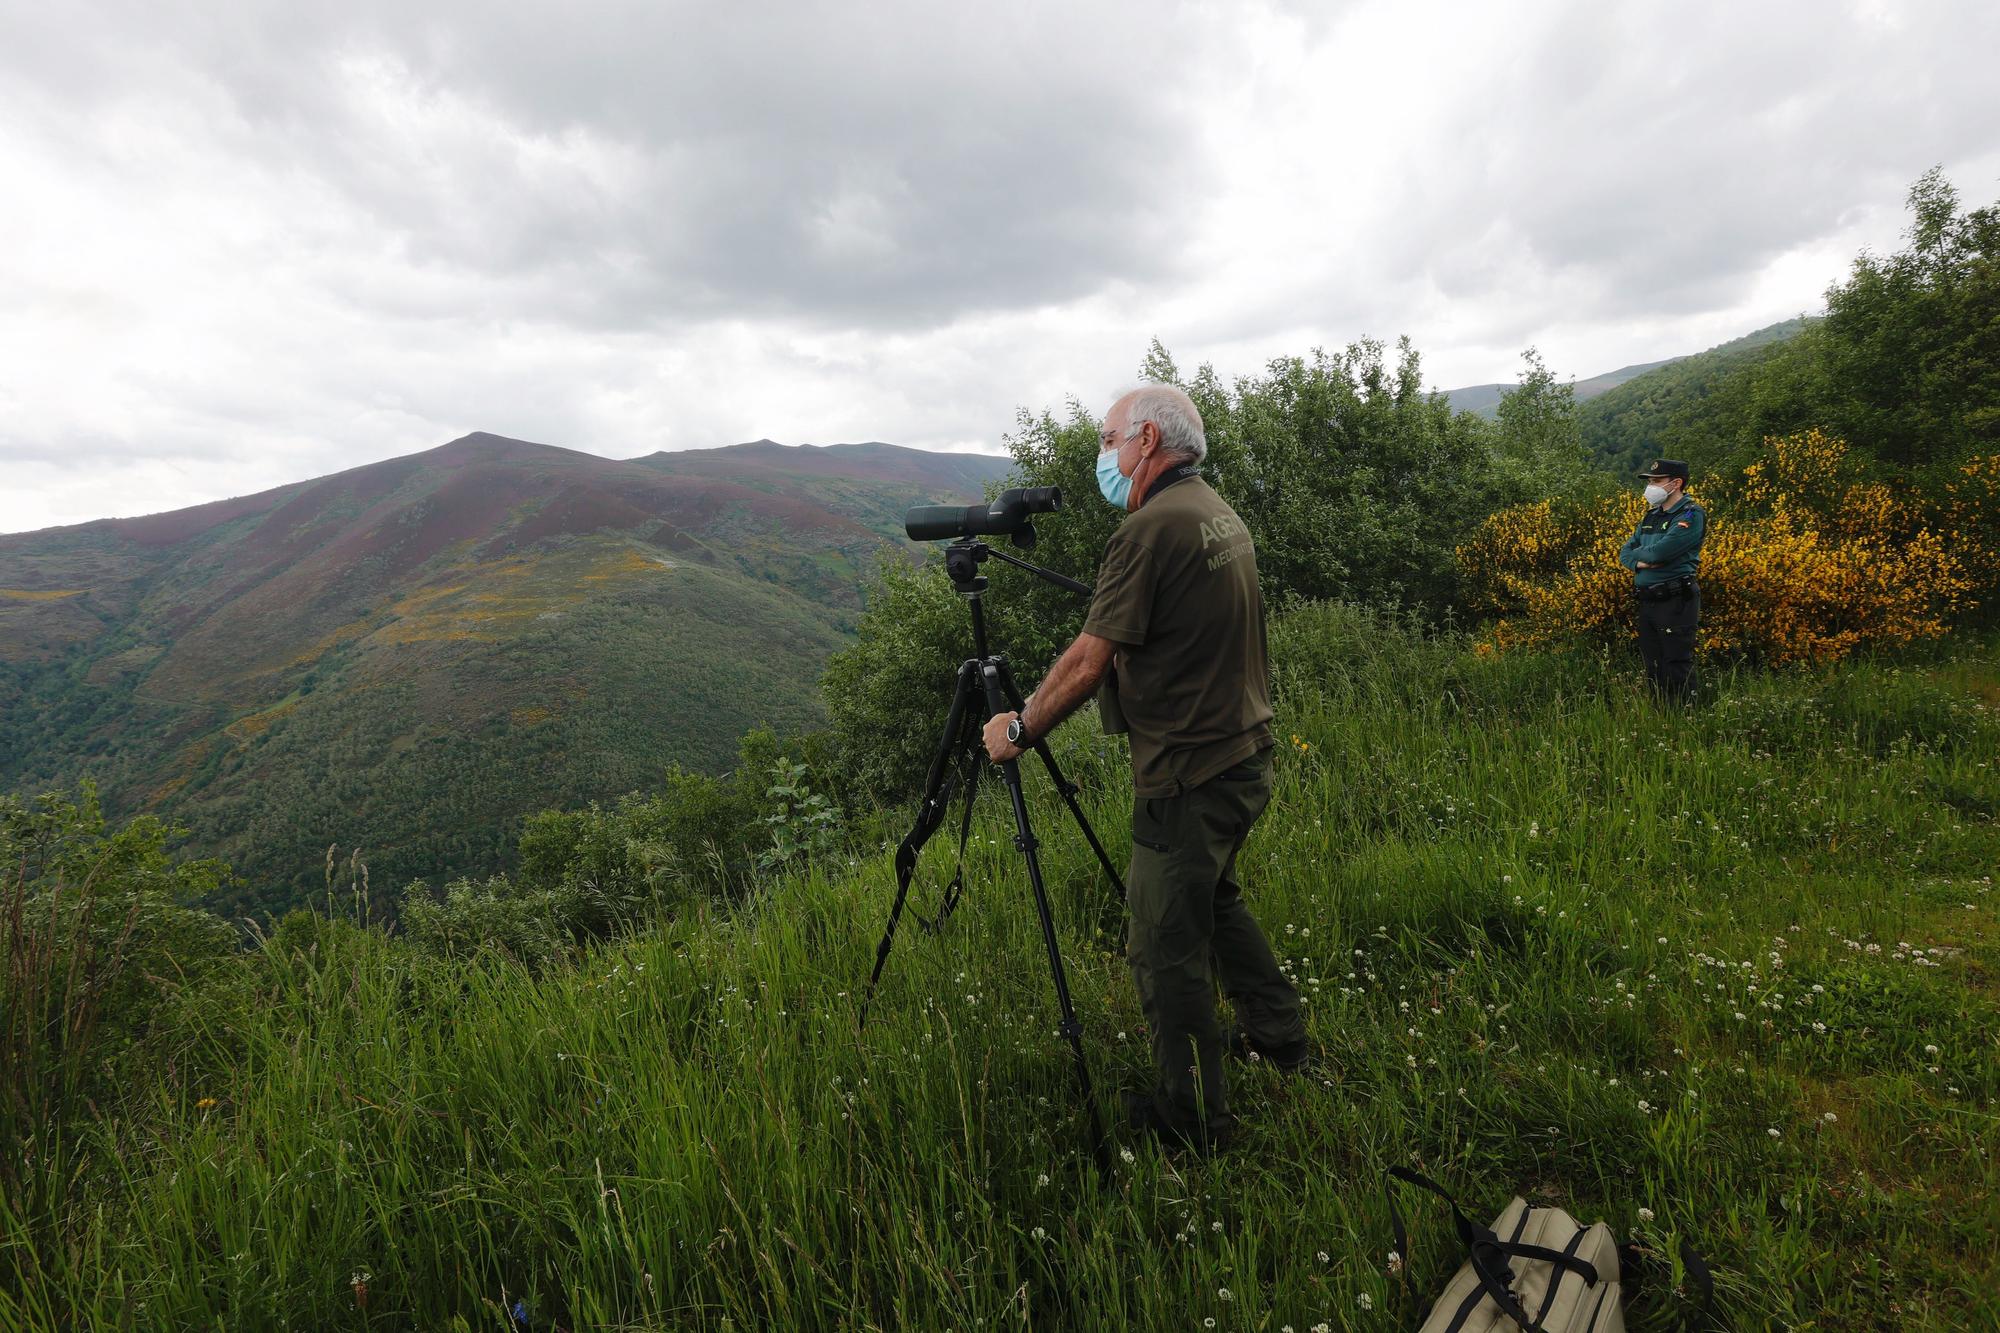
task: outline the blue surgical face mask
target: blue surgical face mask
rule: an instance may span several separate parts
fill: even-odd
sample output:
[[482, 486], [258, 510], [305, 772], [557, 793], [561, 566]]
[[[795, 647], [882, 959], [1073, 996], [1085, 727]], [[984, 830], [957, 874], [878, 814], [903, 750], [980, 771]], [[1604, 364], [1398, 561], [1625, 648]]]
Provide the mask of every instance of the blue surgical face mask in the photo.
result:
[[1121, 510], [1127, 509], [1133, 480], [1119, 471], [1119, 449], [1112, 449], [1101, 452], [1097, 461], [1096, 474], [1100, 492], [1108, 503]]

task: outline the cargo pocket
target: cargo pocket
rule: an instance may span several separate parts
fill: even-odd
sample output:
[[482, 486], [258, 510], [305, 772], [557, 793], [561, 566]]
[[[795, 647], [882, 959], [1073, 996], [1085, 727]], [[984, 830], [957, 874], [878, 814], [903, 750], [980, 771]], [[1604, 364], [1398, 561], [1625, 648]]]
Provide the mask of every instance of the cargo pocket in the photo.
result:
[[1135, 848], [1146, 848], [1162, 854], [1170, 853], [1172, 847], [1174, 814], [1177, 803], [1176, 798], [1154, 798], [1134, 797], [1132, 822], [1132, 840]]
[[1157, 966], [1170, 924], [1185, 908], [1174, 889], [1175, 867], [1179, 860], [1183, 798], [1134, 798], [1132, 813], [1132, 856], [1126, 885], [1129, 914], [1128, 957], [1137, 965]]

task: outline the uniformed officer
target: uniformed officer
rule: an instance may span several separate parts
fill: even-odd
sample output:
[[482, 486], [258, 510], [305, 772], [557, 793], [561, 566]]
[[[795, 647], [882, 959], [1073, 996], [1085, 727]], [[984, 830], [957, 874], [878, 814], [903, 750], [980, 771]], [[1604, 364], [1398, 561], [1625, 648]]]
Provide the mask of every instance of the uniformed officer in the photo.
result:
[[1106, 417], [1097, 469], [1101, 493], [1128, 514], [1107, 545], [1084, 628], [1018, 715], [1000, 713], [985, 728], [985, 745], [994, 762], [1005, 762], [1041, 739], [1106, 681], [1107, 731], [1118, 713], [1129, 735], [1134, 778], [1127, 956], [1150, 1032], [1157, 1079], [1152, 1088], [1124, 1094], [1132, 1124], [1175, 1145], [1219, 1150], [1230, 1137], [1215, 980], [1233, 1002], [1240, 1028], [1226, 1041], [1231, 1054], [1254, 1054], [1285, 1070], [1303, 1069], [1310, 1053], [1298, 993], [1280, 972], [1267, 939], [1242, 899], [1236, 856], [1271, 797], [1274, 743], [1264, 618], [1253, 541], [1239, 518], [1198, 473], [1207, 448], [1199, 411], [1179, 389], [1152, 384], [1119, 398]]
[[1695, 650], [1700, 611], [1700, 591], [1697, 579], [1700, 552], [1706, 529], [1705, 511], [1686, 495], [1689, 467], [1681, 460], [1657, 459], [1640, 475], [1649, 481], [1644, 494], [1649, 507], [1635, 531], [1619, 551], [1619, 561], [1634, 572], [1640, 646], [1650, 684], [1660, 697], [1671, 702], [1689, 702], [1695, 694]]

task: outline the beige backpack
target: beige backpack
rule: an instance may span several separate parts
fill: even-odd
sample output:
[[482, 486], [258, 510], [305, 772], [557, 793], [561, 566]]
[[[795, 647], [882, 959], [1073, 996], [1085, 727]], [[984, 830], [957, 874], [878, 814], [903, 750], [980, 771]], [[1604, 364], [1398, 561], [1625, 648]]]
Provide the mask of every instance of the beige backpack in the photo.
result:
[[[1458, 1235], [1469, 1255], [1423, 1323], [1418, 1333], [1624, 1333], [1618, 1242], [1603, 1222], [1584, 1227], [1560, 1208], [1533, 1208], [1517, 1195], [1489, 1228], [1475, 1225], [1446, 1190], [1430, 1178], [1407, 1168], [1391, 1167], [1391, 1177], [1435, 1193], [1451, 1207]], [[1398, 1255], [1402, 1257], [1407, 1281], [1408, 1236], [1390, 1188], [1390, 1215]]]

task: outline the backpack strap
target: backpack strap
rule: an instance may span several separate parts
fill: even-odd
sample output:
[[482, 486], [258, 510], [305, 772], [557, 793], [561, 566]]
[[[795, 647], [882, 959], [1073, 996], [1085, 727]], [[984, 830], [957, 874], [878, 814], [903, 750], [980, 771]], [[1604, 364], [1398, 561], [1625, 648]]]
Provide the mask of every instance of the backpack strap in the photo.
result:
[[[1681, 1236], [1677, 1247], [1683, 1270], [1688, 1299], [1679, 1304], [1677, 1326], [1682, 1329], [1721, 1327], [1714, 1309], [1715, 1289], [1711, 1267], [1702, 1254], [1694, 1248], [1686, 1237]], [[1659, 1252], [1636, 1240], [1630, 1240], [1619, 1246], [1618, 1254], [1630, 1286], [1658, 1283], [1664, 1290], [1669, 1284], [1661, 1279], [1670, 1278], [1670, 1266]]]
[[[1393, 1165], [1388, 1171], [1392, 1180], [1415, 1185], [1443, 1199], [1452, 1211], [1455, 1227], [1482, 1292], [1526, 1333], [1542, 1333], [1541, 1318], [1529, 1316], [1510, 1287], [1514, 1277], [1507, 1261], [1510, 1256], [1551, 1263], [1559, 1271], [1573, 1271], [1583, 1278], [1587, 1286], [1595, 1287], [1600, 1279], [1595, 1267], [1576, 1255], [1514, 1240], [1503, 1240], [1490, 1229], [1472, 1222], [1453, 1195], [1434, 1179], [1408, 1168]], [[1405, 1289], [1411, 1289], [1407, 1229], [1396, 1205], [1393, 1188], [1386, 1188], [1392, 1231], [1402, 1259]]]
[[[1484, 1228], [1477, 1227], [1464, 1212], [1454, 1197], [1441, 1185], [1430, 1177], [1406, 1167], [1390, 1166], [1388, 1174], [1392, 1179], [1415, 1185], [1432, 1193], [1444, 1200], [1451, 1210], [1460, 1241], [1469, 1251], [1473, 1248]], [[1408, 1254], [1407, 1229], [1397, 1205], [1394, 1189], [1385, 1187], [1392, 1230], [1398, 1252], [1405, 1260], [1405, 1280], [1408, 1281]], [[1486, 1231], [1486, 1235], [1497, 1241], [1492, 1232]]]
[[[1541, 1305], [1536, 1314], [1537, 1320], [1546, 1320], [1560, 1291], [1561, 1280], [1559, 1271], [1557, 1276], [1548, 1284]], [[1577, 1222], [1575, 1231], [1562, 1253], [1572, 1258], [1592, 1229]], [[1587, 1288], [1596, 1286], [1597, 1274], [1594, 1265], [1585, 1279]]]
[[[1489, 1247], [1505, 1255], [1532, 1259], [1548, 1263], [1560, 1270], [1571, 1271], [1582, 1277], [1587, 1286], [1595, 1287], [1601, 1277], [1594, 1265], [1569, 1251], [1561, 1251], [1537, 1245], [1496, 1240]], [[1588, 1232], [1588, 1228], [1579, 1227], [1578, 1238]]]
[[[947, 806], [957, 793], [953, 790], [954, 784], [963, 794], [962, 822], [954, 875], [943, 891], [935, 919], [927, 919], [913, 907], [910, 912], [921, 928], [929, 935], [938, 935], [957, 906], [964, 889], [966, 852], [982, 766], [976, 754], [967, 752], [956, 784], [949, 782], [937, 798], [940, 807]], [[913, 850], [905, 866], [904, 858], [898, 854], [898, 874], [905, 888], [914, 872], [916, 858]]]
[[1684, 1235], [1677, 1248], [1689, 1283], [1698, 1296], [1700, 1308], [1706, 1324], [1714, 1326], [1716, 1322], [1714, 1311], [1714, 1281], [1710, 1267], [1703, 1256], [1693, 1248]]

